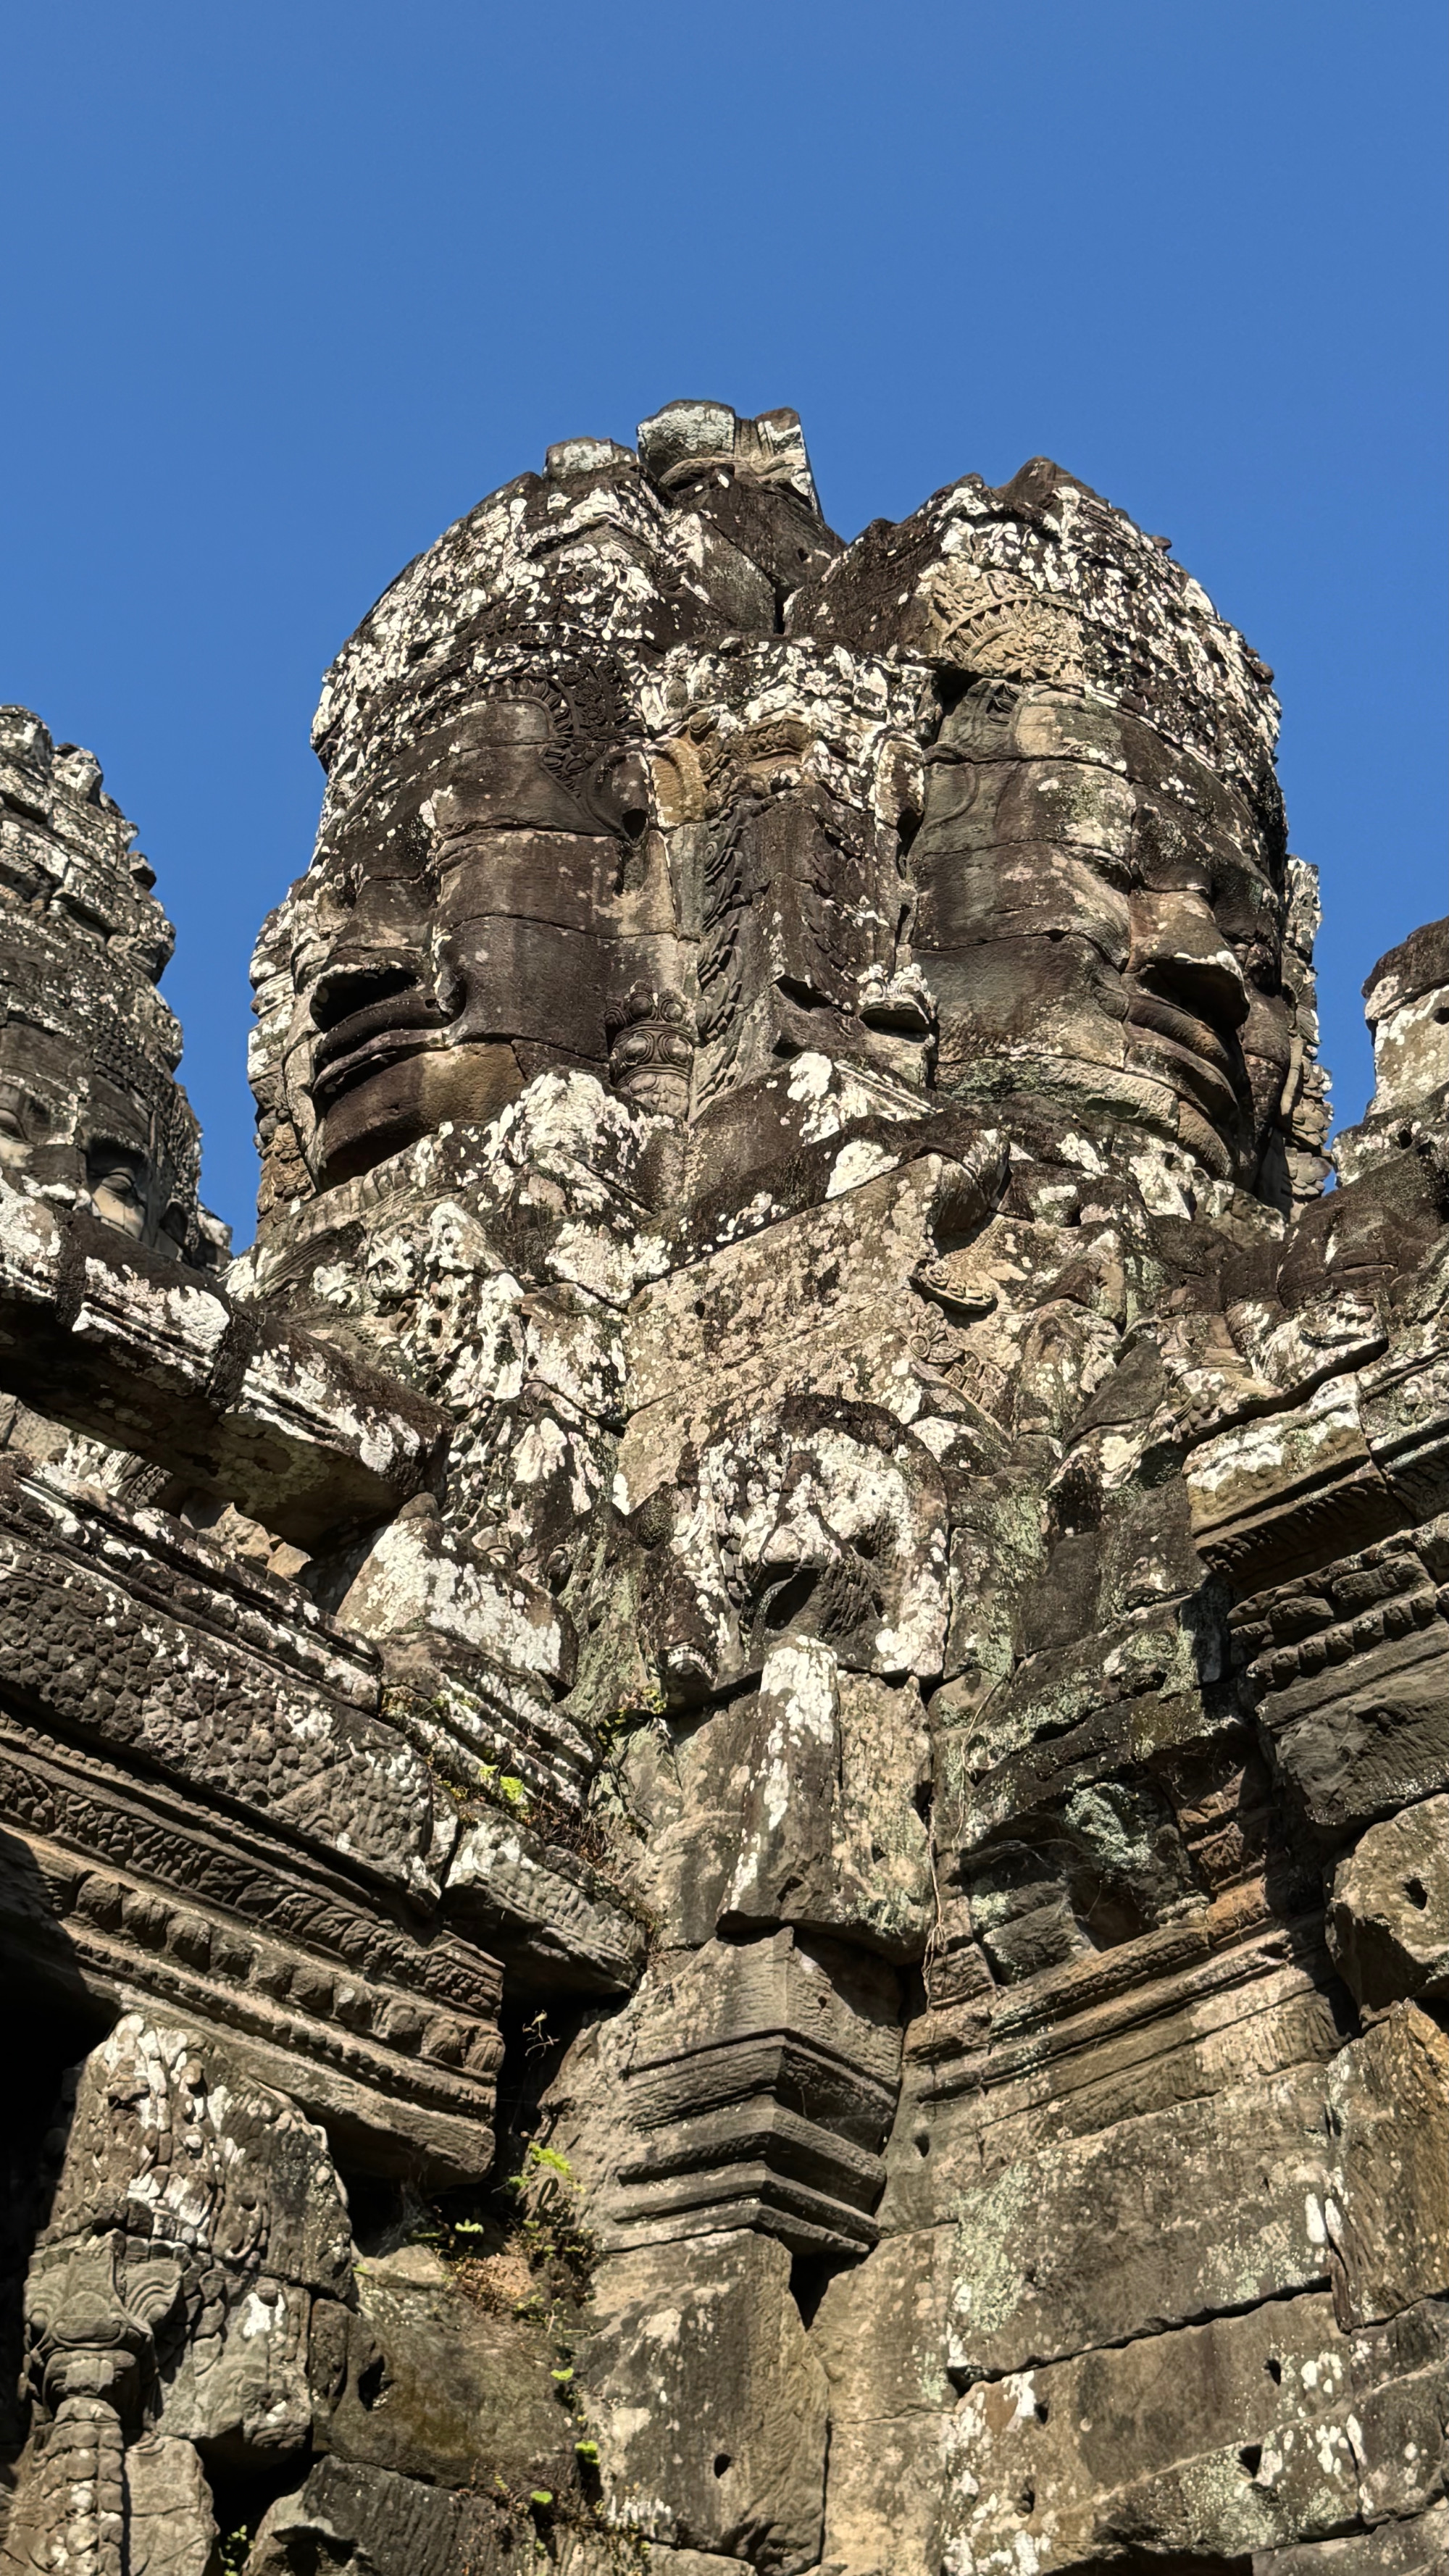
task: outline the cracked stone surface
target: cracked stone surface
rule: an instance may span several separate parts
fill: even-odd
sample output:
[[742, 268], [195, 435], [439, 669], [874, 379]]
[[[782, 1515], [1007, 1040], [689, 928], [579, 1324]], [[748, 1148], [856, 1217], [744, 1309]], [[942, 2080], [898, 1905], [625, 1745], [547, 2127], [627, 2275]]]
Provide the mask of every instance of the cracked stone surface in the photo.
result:
[[824, 522], [796, 416], [677, 402], [621, 445], [576, 437], [465, 516], [385, 592], [326, 675], [313, 738], [327, 778], [316, 851], [256, 948], [259, 1232], [238, 1260], [196, 1201], [197, 1142], [157, 981], [171, 938], [95, 761], [14, 708], [0, 719], [0, 1926], [18, 2072], [0, 2236], [0, 2565], [17, 2576], [482, 2576], [547, 2563], [562, 2576], [1107, 2576], [1426, 2576], [1445, 2562], [1449, 2307], [1449, 927], [1417, 930], [1367, 976], [1376, 1097], [1333, 1150], [1312, 983], [1317, 881], [1286, 843], [1271, 673], [1157, 538], [1044, 458], [994, 490], [972, 475], [844, 545]]

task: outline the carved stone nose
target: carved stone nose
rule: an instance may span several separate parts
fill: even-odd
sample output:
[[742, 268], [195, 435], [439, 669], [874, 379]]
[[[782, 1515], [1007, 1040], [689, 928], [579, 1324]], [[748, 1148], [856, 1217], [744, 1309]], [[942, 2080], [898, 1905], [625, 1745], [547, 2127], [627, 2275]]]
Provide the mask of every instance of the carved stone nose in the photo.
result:
[[1249, 999], [1241, 967], [1206, 905], [1185, 895], [1134, 895], [1131, 908], [1131, 968], [1147, 987], [1191, 1010], [1195, 1007], [1228, 1030], [1239, 1026], [1248, 1013]]

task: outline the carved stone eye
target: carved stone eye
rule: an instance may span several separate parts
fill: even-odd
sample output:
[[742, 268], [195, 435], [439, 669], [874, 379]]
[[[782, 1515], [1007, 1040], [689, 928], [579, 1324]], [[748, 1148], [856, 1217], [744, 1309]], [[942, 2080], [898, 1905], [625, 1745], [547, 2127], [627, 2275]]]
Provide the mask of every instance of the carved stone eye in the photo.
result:
[[0, 1141], [28, 1146], [47, 1131], [48, 1122], [45, 1113], [21, 1085], [11, 1082], [0, 1085]]
[[141, 1157], [114, 1143], [100, 1142], [89, 1147], [86, 1157], [87, 1185], [93, 1207], [102, 1218], [138, 1236], [144, 1223], [146, 1202], [144, 1162]]

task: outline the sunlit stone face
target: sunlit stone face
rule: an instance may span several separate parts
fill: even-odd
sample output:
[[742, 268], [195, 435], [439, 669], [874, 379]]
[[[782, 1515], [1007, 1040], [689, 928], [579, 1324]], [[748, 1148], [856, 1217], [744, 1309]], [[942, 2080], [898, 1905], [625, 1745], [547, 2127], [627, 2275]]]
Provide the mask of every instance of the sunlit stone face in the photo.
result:
[[1134, 1078], [1144, 1120], [1175, 1114], [1179, 1138], [1211, 1172], [1252, 1185], [1290, 1073], [1290, 1007], [1280, 983], [1283, 910], [1281, 871], [1247, 802], [1149, 727], [1080, 691], [977, 682], [945, 716], [929, 758], [925, 815], [911, 855], [920, 893], [914, 950], [939, 999], [941, 1087], [958, 1090], [1004, 1062], [1089, 1093], [1097, 1086], [1131, 1116]]
[[9, 1183], [18, 1183], [29, 1174], [37, 1145], [45, 1139], [51, 1125], [43, 1103], [36, 1098], [32, 1085], [22, 1078], [0, 1078], [0, 1175]]
[[605, 751], [577, 777], [562, 760], [547, 699], [518, 687], [426, 736], [401, 773], [343, 817], [323, 855], [317, 921], [325, 949], [311, 989], [308, 1087], [317, 1122], [316, 1165], [324, 1188], [369, 1167], [446, 1122], [485, 1123], [537, 1073], [556, 1063], [602, 1070], [610, 1055], [611, 1015], [655, 960], [648, 901], [640, 907], [640, 849], [646, 826], [643, 763], [623, 750]]
[[1272, 755], [1277, 713], [1267, 670], [1157, 541], [1045, 459], [996, 491], [967, 476], [900, 523], [875, 522], [842, 550], [821, 526], [800, 452], [781, 483], [776, 440], [715, 405], [682, 405], [642, 431], [639, 455], [585, 440], [550, 450], [544, 474], [502, 488], [399, 577], [328, 674], [315, 734], [330, 780], [314, 865], [268, 926], [256, 963], [264, 1218], [362, 1174], [445, 1127], [483, 1127], [545, 1070], [593, 1072], [633, 1105], [692, 1125], [683, 1171], [755, 1169], [781, 1147], [769, 1086], [800, 1052], [865, 1069], [910, 1094], [1033, 1100], [1180, 1148], [1201, 1171], [1284, 1208], [1320, 1181], [1325, 1082], [1313, 1059], [1311, 873], [1287, 859]]
[[[1069, 1088], [1173, 1134], [1212, 1174], [1254, 1187], [1292, 1068], [1289, 1000], [1281, 988], [1282, 862], [1246, 799], [1147, 725], [1079, 689], [985, 681], [968, 685], [945, 714], [927, 756], [923, 820], [909, 852], [914, 891], [911, 959], [940, 1010], [939, 1088], [957, 1092], [988, 1078]], [[542, 1069], [572, 1065], [606, 1074], [647, 1107], [686, 1108], [698, 975], [700, 1039], [714, 1031], [704, 992], [709, 927], [699, 961], [679, 925], [680, 863], [650, 819], [651, 791], [642, 754], [618, 746], [570, 759], [545, 689], [518, 682], [432, 731], [331, 827], [318, 861], [312, 969], [304, 972], [306, 1087], [316, 1121], [313, 1166], [324, 1189], [370, 1167], [445, 1123], [484, 1124]], [[787, 995], [801, 983], [791, 890], [825, 868], [840, 900], [808, 917], [834, 958], [836, 911], [855, 884], [839, 833], [806, 864], [793, 850], [806, 814], [797, 794], [770, 800], [790, 850], [734, 890], [765, 946], [739, 950], [737, 1009], [764, 1014], [771, 977]], [[761, 828], [752, 820], [738, 846], [747, 857]]]
[[[90, 1212], [148, 1249], [174, 1253], [187, 1238], [190, 1201], [187, 1180], [177, 1169], [154, 1104], [135, 1095], [106, 1069], [78, 1054], [77, 1043], [22, 1018], [17, 1006], [0, 1031], [0, 1177], [12, 1185], [36, 1184]], [[0, 978], [21, 991], [18, 963], [0, 957]]]

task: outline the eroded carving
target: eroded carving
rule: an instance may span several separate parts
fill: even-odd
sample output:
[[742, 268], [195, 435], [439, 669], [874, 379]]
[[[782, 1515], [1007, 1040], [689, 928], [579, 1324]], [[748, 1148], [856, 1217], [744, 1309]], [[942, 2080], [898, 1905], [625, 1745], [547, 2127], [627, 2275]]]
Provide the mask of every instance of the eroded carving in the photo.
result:
[[[1443, 925], [1414, 934], [1368, 980], [1379, 1090], [1330, 1170], [1312, 979], [1314, 872], [1286, 850], [1270, 673], [1157, 541], [1045, 459], [995, 491], [970, 477], [843, 547], [824, 526], [795, 416], [675, 403], [618, 445], [570, 439], [409, 566], [333, 665], [315, 732], [329, 780], [315, 861], [265, 928], [255, 965], [262, 1228], [223, 1285], [166, 1260], [113, 1174], [49, 1188], [42, 1075], [0, 1098], [0, 1374], [28, 1335], [34, 1421], [0, 1497], [5, 1955], [66, 2036], [77, 2115], [24, 2170], [56, 2178], [54, 2207], [24, 2219], [31, 2402], [8, 2545], [15, 2566], [211, 2575], [211, 2506], [240, 2478], [249, 2576], [507, 2566], [521, 2547], [583, 2576], [651, 2551], [660, 2576], [997, 2576], [1152, 2565], [1429, 2570], [1443, 2549], [1449, 1518]], [[51, 821], [91, 788], [47, 749]], [[201, 2186], [182, 2230], [160, 2135]], [[298, 2177], [332, 2250], [297, 2250]]]

